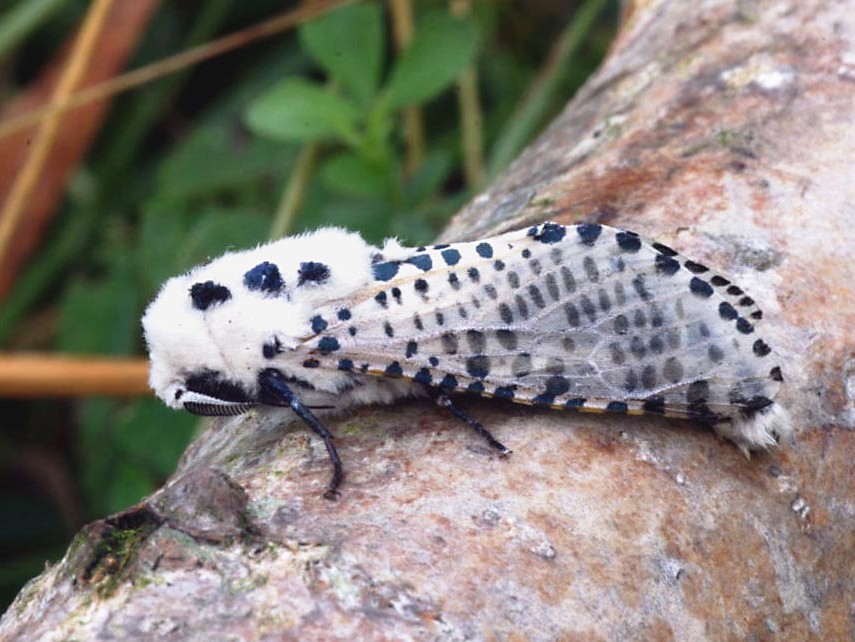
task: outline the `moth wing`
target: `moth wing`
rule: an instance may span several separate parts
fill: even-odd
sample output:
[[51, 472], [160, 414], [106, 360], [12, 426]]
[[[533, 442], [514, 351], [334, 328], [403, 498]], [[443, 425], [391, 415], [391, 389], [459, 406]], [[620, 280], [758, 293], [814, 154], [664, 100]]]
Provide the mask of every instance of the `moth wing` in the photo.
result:
[[323, 335], [335, 338], [336, 349], [319, 351], [323, 366], [389, 377], [405, 377], [450, 391], [467, 391], [529, 403], [594, 410], [606, 409], [657, 413], [717, 421], [769, 405], [778, 388], [779, 370], [770, 363], [768, 347], [754, 329], [761, 314], [752, 300], [725, 278], [659, 244], [649, 244], [633, 233], [595, 224], [568, 226], [547, 223], [481, 241], [421, 248], [404, 260], [380, 262], [374, 266], [374, 284], [346, 303], [346, 319], [331, 324]]

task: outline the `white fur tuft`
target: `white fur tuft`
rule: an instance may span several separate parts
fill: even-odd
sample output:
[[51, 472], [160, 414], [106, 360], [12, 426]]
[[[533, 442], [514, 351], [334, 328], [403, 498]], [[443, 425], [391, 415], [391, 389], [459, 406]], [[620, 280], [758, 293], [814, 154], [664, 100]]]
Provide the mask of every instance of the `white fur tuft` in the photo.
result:
[[772, 446], [790, 444], [794, 439], [794, 431], [791, 418], [787, 410], [778, 403], [774, 403], [747, 417], [736, 416], [732, 422], [715, 425], [716, 432], [721, 436], [735, 443], [740, 450], [748, 457], [751, 450], [767, 449]]

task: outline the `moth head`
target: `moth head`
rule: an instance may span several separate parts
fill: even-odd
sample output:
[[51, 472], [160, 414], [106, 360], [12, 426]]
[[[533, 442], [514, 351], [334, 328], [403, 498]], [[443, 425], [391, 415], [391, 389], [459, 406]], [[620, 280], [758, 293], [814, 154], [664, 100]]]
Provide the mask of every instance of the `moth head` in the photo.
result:
[[296, 369], [305, 357], [298, 361], [294, 350], [317, 335], [317, 309], [333, 297], [359, 289], [370, 276], [371, 248], [358, 235], [334, 228], [326, 228], [310, 234], [282, 239], [248, 250], [228, 253], [182, 275], [168, 280], [147, 310], [142, 321], [151, 361], [149, 383], [156, 393], [168, 406], [202, 414], [234, 414], [250, 408], [259, 398], [259, 374], [274, 366], [289, 378], [296, 374], [290, 368], [291, 354]]
[[[281, 328], [288, 328], [288, 319], [299, 317], [292, 302], [283, 294], [259, 294], [247, 288], [243, 281], [247, 269], [233, 265], [235, 255], [228, 255], [184, 275], [168, 280], [147, 310], [142, 321], [151, 363], [149, 383], [159, 398], [168, 406], [201, 415], [233, 415], [245, 412], [257, 404], [258, 391], [257, 374], [270, 364], [264, 353], [276, 323], [279, 350], [286, 351], [297, 344]], [[270, 273], [259, 276], [268, 280]]]

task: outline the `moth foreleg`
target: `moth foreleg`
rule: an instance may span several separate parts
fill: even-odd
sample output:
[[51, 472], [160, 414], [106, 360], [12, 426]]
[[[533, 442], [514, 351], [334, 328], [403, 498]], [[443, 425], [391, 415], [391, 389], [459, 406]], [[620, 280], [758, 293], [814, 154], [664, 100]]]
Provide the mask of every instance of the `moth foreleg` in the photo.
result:
[[338, 489], [344, 478], [343, 466], [334, 444], [332, 434], [309, 409], [300, 400], [287, 385], [282, 374], [277, 369], [266, 369], [260, 374], [258, 379], [260, 384], [262, 401], [271, 405], [290, 407], [310, 428], [323, 439], [333, 470], [332, 478], [328, 487], [324, 494], [325, 499], [334, 500], [338, 497]]
[[448, 395], [439, 392], [434, 389], [429, 389], [432, 397], [439, 406], [446, 408], [456, 417], [464, 422], [476, 431], [481, 437], [485, 439], [490, 446], [499, 451], [500, 454], [505, 455], [511, 454], [513, 452], [493, 437], [493, 436], [482, 424], [467, 414], [455, 405]]

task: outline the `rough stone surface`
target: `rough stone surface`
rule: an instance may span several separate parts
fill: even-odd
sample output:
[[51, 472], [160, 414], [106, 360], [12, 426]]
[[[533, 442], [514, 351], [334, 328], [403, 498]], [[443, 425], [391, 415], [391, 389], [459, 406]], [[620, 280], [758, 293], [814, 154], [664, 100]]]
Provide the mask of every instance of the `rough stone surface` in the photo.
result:
[[847, 2], [660, 2], [631, 4], [611, 57], [553, 125], [486, 194], [476, 199], [450, 226], [444, 238], [471, 238], [550, 218], [565, 222], [591, 218], [636, 230], [730, 274], [764, 305], [768, 338], [781, 355], [788, 386], [782, 398], [798, 426], [797, 444], [746, 460], [734, 447], [693, 424], [643, 418], [558, 413], [478, 400], [461, 402], [515, 452], [504, 460], [426, 401], [363, 409], [331, 422], [349, 474], [337, 503], [320, 497], [330, 474], [322, 444], [283, 412], [219, 421], [190, 446], [170, 486], [148, 501], [84, 529], [64, 560], [28, 584], [0, 622], [0, 639], [347, 640], [855, 640], [855, 354], [855, 13]]

